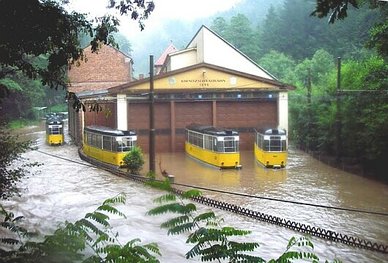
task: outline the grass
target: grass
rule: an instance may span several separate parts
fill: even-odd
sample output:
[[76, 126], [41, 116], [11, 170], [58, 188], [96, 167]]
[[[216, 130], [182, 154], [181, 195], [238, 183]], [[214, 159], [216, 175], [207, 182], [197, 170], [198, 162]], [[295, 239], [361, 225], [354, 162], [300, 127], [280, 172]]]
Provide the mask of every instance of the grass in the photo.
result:
[[19, 129], [27, 126], [38, 125], [39, 125], [40, 120], [36, 120], [18, 119], [14, 119], [16, 120], [12, 120], [7, 124], [7, 128], [12, 129], [10, 130]]

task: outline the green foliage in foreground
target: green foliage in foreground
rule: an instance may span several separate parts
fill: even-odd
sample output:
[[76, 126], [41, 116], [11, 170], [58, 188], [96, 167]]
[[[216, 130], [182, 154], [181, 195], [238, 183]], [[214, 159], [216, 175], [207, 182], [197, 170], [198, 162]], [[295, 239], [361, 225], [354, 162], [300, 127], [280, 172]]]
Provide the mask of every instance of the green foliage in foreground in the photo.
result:
[[[0, 250], [0, 257], [3, 262], [39, 263], [64, 262], [82, 262], [86, 263], [109, 262], [159, 262], [155, 256], [160, 254], [157, 244], [153, 243], [142, 245], [140, 244], [140, 239], [134, 239], [123, 245], [119, 243], [118, 239], [119, 233], [114, 233], [111, 228], [109, 221], [109, 216], [114, 215], [124, 217], [126, 216], [114, 206], [124, 204], [126, 200], [124, 195], [121, 194], [115, 197], [106, 200], [94, 211], [86, 214], [85, 217], [73, 223], [66, 222], [61, 226], [52, 234], [44, 237], [43, 241], [35, 241], [30, 239], [33, 235], [20, 226], [23, 217], [17, 217], [0, 206], [0, 224], [2, 233], [8, 233], [8, 236], [0, 239], [3, 246]], [[4, 245], [9, 246], [4, 249]]]
[[29, 174], [29, 168], [36, 165], [37, 167], [38, 163], [24, 163], [18, 166], [12, 165], [16, 162], [23, 159], [21, 155], [31, 147], [31, 142], [29, 141], [21, 142], [18, 137], [11, 134], [10, 131], [5, 128], [5, 124], [0, 124], [0, 199], [6, 199], [18, 193], [19, 191], [15, 184], [21, 180], [21, 179]]
[[[19, 216], [15, 217], [12, 212], [8, 212], [0, 205], [0, 231], [5, 234], [0, 240], [0, 257], [3, 262], [43, 263], [64, 262], [81, 262], [86, 263], [109, 262], [159, 262], [158, 258], [161, 254], [157, 244], [153, 243], [141, 245], [138, 238], [133, 239], [123, 245], [118, 240], [119, 233], [113, 231], [109, 222], [111, 216], [126, 217], [116, 206], [125, 204], [126, 198], [122, 193], [117, 196], [106, 200], [95, 211], [88, 213], [81, 219], [73, 223], [66, 222], [59, 227], [54, 233], [43, 238], [38, 237], [21, 226], [23, 217]], [[167, 229], [169, 234], [174, 235], [188, 233], [187, 243], [194, 245], [186, 254], [187, 259], [199, 259], [203, 261], [232, 262], [290, 262], [302, 260], [306, 262], [319, 262], [319, 258], [314, 252], [314, 246], [308, 237], [291, 238], [284, 253], [276, 259], [266, 260], [256, 255], [255, 250], [260, 245], [256, 242], [240, 242], [252, 232], [222, 225], [223, 220], [212, 211], [198, 213], [195, 204], [185, 201], [191, 198], [201, 196], [200, 192], [196, 190], [189, 190], [178, 197], [173, 192], [169, 182], [157, 182], [150, 179], [150, 185], [170, 192], [154, 200], [161, 205], [150, 210], [148, 215], [158, 215], [166, 213], [174, 213], [179, 216], [169, 219], [160, 226]]]
[[[213, 211], [208, 211], [203, 213], [199, 213], [196, 206], [192, 203], [186, 201], [192, 198], [198, 197], [202, 195], [200, 191], [196, 190], [191, 190], [184, 192], [179, 196], [176, 195], [170, 185], [169, 181], [162, 182], [150, 180], [148, 184], [152, 186], [168, 192], [168, 193], [153, 200], [160, 205], [148, 211], [148, 215], [159, 215], [168, 213], [172, 213], [178, 215], [162, 223], [161, 227], [167, 229], [169, 235], [188, 234], [187, 243], [194, 245], [186, 254], [186, 259], [193, 259], [199, 257], [201, 261], [236, 262], [268, 262], [261, 257], [256, 255], [255, 249], [259, 247], [259, 243], [255, 242], [246, 242], [244, 238], [252, 232], [250, 231], [237, 229], [233, 227], [222, 225], [223, 220], [217, 216]], [[314, 246], [307, 236], [298, 238], [292, 237], [289, 242], [285, 251], [279, 258], [269, 260], [270, 263], [281, 262], [293, 262], [293, 260], [303, 260], [309, 262], [319, 262], [319, 257], [313, 252]], [[336, 260], [333, 262], [341, 262]]]

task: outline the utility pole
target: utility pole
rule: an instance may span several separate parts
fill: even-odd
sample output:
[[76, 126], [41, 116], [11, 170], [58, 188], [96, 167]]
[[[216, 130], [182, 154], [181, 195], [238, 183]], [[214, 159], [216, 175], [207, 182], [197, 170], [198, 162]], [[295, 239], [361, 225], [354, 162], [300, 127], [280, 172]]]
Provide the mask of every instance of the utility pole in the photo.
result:
[[307, 151], [309, 151], [311, 136], [312, 116], [311, 111], [311, 94], [312, 90], [311, 83], [311, 70], [312, 69], [308, 68], [308, 73], [306, 86], [307, 90], [307, 112], [308, 116], [307, 133], [307, 137], [306, 135], [307, 141], [306, 140], [307, 146]]
[[153, 55], [150, 55], [150, 89], [149, 98], [150, 102], [149, 113], [150, 126], [149, 143], [149, 171], [155, 173], [155, 141], [154, 112], [154, 75], [154, 62]]
[[342, 139], [341, 137], [342, 131], [341, 104], [341, 97], [340, 99], [341, 93], [341, 57], [337, 57], [337, 80], [336, 101], [336, 105], [337, 109], [336, 116], [336, 162], [339, 164], [341, 162], [342, 154]]

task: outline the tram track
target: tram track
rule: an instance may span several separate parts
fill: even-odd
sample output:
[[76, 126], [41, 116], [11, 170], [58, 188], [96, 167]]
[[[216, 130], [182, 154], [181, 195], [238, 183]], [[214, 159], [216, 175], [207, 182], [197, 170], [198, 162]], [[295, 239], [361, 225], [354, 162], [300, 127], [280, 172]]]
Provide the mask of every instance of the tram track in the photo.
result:
[[[351, 246], [369, 250], [386, 254], [388, 254], [388, 245], [374, 242], [340, 233], [322, 228], [289, 220], [242, 207], [237, 205], [212, 199], [204, 196], [190, 198], [194, 201], [205, 205], [223, 210], [254, 219], [290, 229], [298, 232], [311, 235], [320, 238], [340, 243]], [[144, 177], [135, 175], [129, 175], [124, 171], [112, 165], [106, 164], [87, 156], [79, 149], [78, 153], [81, 159], [90, 164], [87, 164], [43, 152], [44, 151], [37, 150], [38, 152], [68, 161], [71, 161], [86, 166], [101, 168], [115, 175], [141, 183], [146, 183], [149, 179]], [[355, 212], [361, 212], [375, 214], [383, 216], [388, 216], [387, 214], [383, 213], [366, 211], [351, 209], [340, 209]], [[173, 191], [178, 195], [182, 195], [183, 191], [173, 187]], [[198, 188], [200, 187], [171, 183], [174, 185], [194, 188]], [[302, 205], [306, 205], [306, 203], [299, 203]], [[213, 190], [211, 189], [202, 189], [205, 190]], [[331, 207], [323, 207], [326, 208], [333, 208]]]

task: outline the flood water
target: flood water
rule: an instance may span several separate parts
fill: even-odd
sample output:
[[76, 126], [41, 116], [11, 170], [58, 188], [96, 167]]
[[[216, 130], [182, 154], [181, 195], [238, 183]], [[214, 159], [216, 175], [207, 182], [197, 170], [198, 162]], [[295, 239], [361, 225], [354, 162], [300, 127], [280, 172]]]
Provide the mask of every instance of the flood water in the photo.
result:
[[[285, 170], [270, 170], [262, 168], [253, 160], [253, 151], [242, 152], [241, 160], [243, 168], [239, 170], [219, 170], [201, 163], [181, 153], [156, 154], [156, 166], [174, 175], [175, 183], [201, 187], [204, 196], [238, 205], [260, 212], [345, 234], [381, 244], [388, 245], [388, 216], [331, 209], [267, 200], [260, 197], [300, 202], [328, 206], [388, 213], [388, 186], [359, 176], [350, 174], [323, 164], [302, 152], [291, 148], [289, 154], [289, 165]], [[67, 144], [59, 147], [48, 147], [44, 141], [45, 132], [41, 126], [22, 131], [26, 136], [36, 141], [39, 151], [31, 151], [23, 155], [33, 161], [44, 163], [40, 168], [34, 168], [35, 174], [21, 182], [22, 193], [21, 197], [15, 197], [5, 203], [6, 208], [13, 209], [14, 215], [25, 215], [28, 226], [43, 234], [51, 233], [63, 220], [74, 221], [81, 218], [88, 212], [94, 210], [103, 200], [124, 192], [127, 197], [127, 204], [119, 209], [127, 215], [127, 219], [113, 219], [112, 224], [119, 233], [120, 240], [126, 241], [139, 237], [144, 243], [157, 242], [162, 252], [161, 262], [187, 262], [183, 256], [191, 247], [185, 243], [186, 235], [168, 236], [165, 230], [158, 227], [168, 216], [149, 217], [145, 213], [156, 205], [151, 201], [163, 193], [99, 169], [80, 164], [85, 163], [79, 159], [76, 146], [71, 144], [67, 135]], [[225, 219], [225, 225], [252, 231], [251, 235], [247, 236], [246, 241], [255, 241], [261, 243], [257, 253], [266, 260], [277, 257], [285, 251], [289, 239], [293, 236], [302, 236], [302, 234], [294, 231], [220, 210], [211, 208], [218, 215]], [[316, 252], [322, 262], [337, 258], [345, 262], [388, 262], [388, 255], [312, 237]], [[78, 161], [77, 163], [47, 155], [43, 152]], [[211, 209], [205, 206], [197, 205], [202, 212]], [[239, 196], [231, 193], [251, 195], [251, 197]], [[143, 175], [148, 167], [147, 161], [144, 166]], [[220, 190], [229, 194], [210, 190]], [[189, 260], [195, 262], [200, 260]]]

